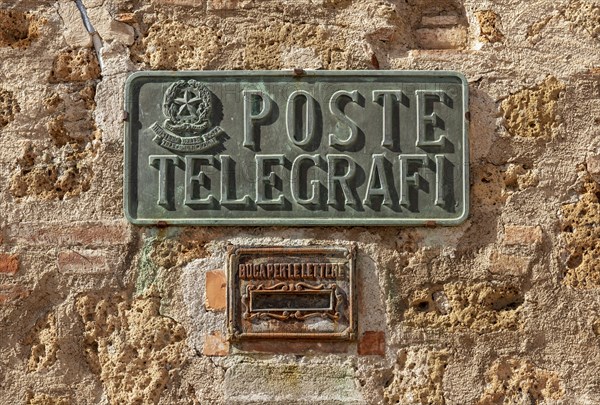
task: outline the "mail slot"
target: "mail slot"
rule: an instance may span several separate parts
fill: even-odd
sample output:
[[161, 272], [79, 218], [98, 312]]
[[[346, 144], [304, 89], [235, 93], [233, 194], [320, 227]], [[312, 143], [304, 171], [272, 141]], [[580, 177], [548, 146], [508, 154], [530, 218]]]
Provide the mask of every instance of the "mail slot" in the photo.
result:
[[333, 310], [333, 290], [325, 290], [323, 291], [310, 291], [298, 292], [276, 291], [252, 291], [250, 295], [250, 312], [265, 311], [323, 311]]

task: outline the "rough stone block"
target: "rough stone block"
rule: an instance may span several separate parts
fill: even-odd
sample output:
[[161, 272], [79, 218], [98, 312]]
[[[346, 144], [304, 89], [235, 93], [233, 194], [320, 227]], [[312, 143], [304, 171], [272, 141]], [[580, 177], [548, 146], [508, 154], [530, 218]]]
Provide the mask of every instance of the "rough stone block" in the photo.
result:
[[496, 274], [504, 274], [518, 276], [526, 274], [529, 268], [531, 260], [530, 258], [516, 255], [501, 253], [497, 251], [493, 251], [490, 255], [490, 260], [489, 272]]
[[45, 393], [28, 393], [26, 405], [72, 405], [73, 401], [69, 397], [61, 395], [53, 395]]
[[14, 10], [0, 10], [0, 47], [25, 48], [35, 39], [39, 36], [39, 29], [43, 21], [37, 19], [30, 13], [26, 13]]
[[28, 371], [40, 371], [48, 368], [53, 365], [56, 361], [59, 348], [58, 341], [58, 330], [56, 321], [56, 317], [53, 312], [49, 312], [47, 315], [39, 319], [34, 327], [24, 341], [27, 346], [31, 346], [31, 350], [28, 362]]
[[479, 34], [479, 40], [482, 42], [488, 42], [492, 43], [501, 41], [504, 37], [504, 36], [498, 27], [500, 22], [498, 15], [494, 12], [490, 10], [475, 11], [475, 15], [479, 24], [480, 33]]
[[543, 235], [542, 230], [540, 226], [514, 226], [510, 225], [504, 227], [504, 232], [503, 245], [515, 245], [530, 246], [538, 244], [542, 242]]
[[104, 393], [111, 404], [156, 404], [167, 386], [171, 385], [175, 376], [185, 360], [185, 346], [186, 332], [184, 327], [172, 319], [161, 315], [159, 311], [160, 297], [152, 293], [132, 300], [124, 292], [112, 291], [104, 297], [92, 294], [77, 297], [75, 307], [83, 325], [82, 349], [89, 368], [102, 379]]
[[510, 135], [525, 137], [550, 137], [554, 127], [558, 124], [557, 119], [557, 103], [561, 92], [565, 89], [565, 85], [554, 77], [549, 76], [546, 80], [533, 87], [523, 89], [509, 96], [501, 102], [501, 108], [504, 119], [504, 125]]
[[207, 10], [232, 10], [237, 8], [238, 6], [239, 0], [207, 0]]
[[422, 405], [445, 404], [444, 395], [443, 380], [446, 367], [448, 363], [449, 353], [444, 350], [437, 350], [425, 348], [419, 348], [410, 350], [406, 349], [400, 351], [393, 372], [393, 378], [385, 388], [384, 397], [387, 404], [401, 404]]
[[51, 81], [56, 82], [77, 82], [97, 79], [100, 78], [101, 70], [94, 50], [90, 48], [73, 48], [60, 51], [53, 62], [53, 69], [50, 76]]
[[0, 304], [6, 303], [10, 301], [21, 299], [28, 297], [31, 291], [25, 288], [24, 286], [20, 285], [6, 284], [2, 284], [0, 287]]
[[[354, 377], [354, 372], [351, 367], [331, 364], [327, 365], [307, 365], [258, 362], [251, 363], [238, 363], [227, 369], [224, 382], [225, 398], [228, 404], [256, 404], [260, 403], [279, 404], [290, 404], [341, 403], [350, 405], [367, 404], [357, 388]], [[252, 390], [247, 389], [252, 386]]]
[[504, 358], [494, 362], [486, 374], [486, 388], [476, 405], [490, 405], [510, 403], [554, 403], [565, 395], [564, 384], [557, 373], [535, 367], [533, 363], [527, 360], [515, 358]]
[[197, 69], [205, 69], [210, 61], [218, 55], [221, 50], [221, 45], [217, 33], [214, 29], [202, 24], [191, 26], [179, 21], [170, 21], [166, 20], [153, 24], [139, 46], [143, 48], [136, 51], [137, 57], [147, 64], [151, 69], [167, 69], [174, 70]]
[[323, 66], [321, 59], [314, 49], [310, 48], [303, 48], [295, 46], [291, 46], [283, 51], [281, 56], [282, 64], [282, 68], [288, 68], [317, 69], [321, 69]]
[[[444, 285], [434, 286], [413, 292], [408, 301], [408, 308], [404, 313], [404, 321], [408, 326], [433, 328], [434, 327], [447, 329], [451, 331], [467, 328], [481, 332], [486, 332], [500, 330], [516, 330], [522, 327], [521, 306], [524, 301], [523, 294], [517, 287], [507, 284], [485, 283], [477, 283], [469, 285], [462, 283], [449, 283]], [[444, 294], [444, 299], [439, 298], [439, 294]]]
[[129, 24], [135, 23], [136, 22], [135, 13], [124, 12], [123, 13], [119, 13], [115, 15], [115, 20], [121, 22]]
[[565, 262], [566, 268], [564, 283], [574, 288], [597, 288], [600, 284], [600, 269], [598, 265], [600, 258], [600, 228], [597, 226], [600, 220], [600, 185], [589, 174], [585, 173], [581, 193], [578, 202], [566, 204], [561, 207], [562, 219], [561, 224], [562, 234], [567, 255]]
[[220, 270], [206, 272], [206, 284], [205, 282], [206, 301], [205, 305], [208, 310], [218, 311], [226, 308], [226, 278], [224, 272]]
[[225, 336], [224, 336], [218, 331], [211, 334], [206, 334], [203, 347], [203, 354], [207, 356], [225, 356], [229, 354], [229, 350], [230, 346]]
[[88, 15], [95, 29], [103, 40], [110, 42], [115, 41], [127, 45], [133, 44], [135, 37], [134, 29], [129, 25], [114, 19], [106, 8], [102, 7], [99, 7], [88, 10]]
[[77, 48], [81, 47], [86, 48], [92, 46], [92, 39], [84, 25], [82, 19], [79, 9], [74, 1], [60, 1], [58, 4], [58, 12], [64, 24], [62, 33], [66, 42], [70, 47]]
[[0, 129], [4, 127], [14, 120], [14, 117], [16, 113], [20, 112], [20, 107], [12, 91], [7, 90], [0, 88]]
[[6, 274], [13, 275], [17, 272], [19, 265], [19, 261], [18, 256], [9, 254], [0, 254], [0, 274]]
[[124, 221], [118, 221], [116, 222], [83, 222], [66, 224], [60, 223], [22, 223], [10, 226], [8, 239], [17, 244], [22, 244], [26, 246], [71, 246], [102, 247], [128, 244], [130, 237], [129, 229]]
[[107, 272], [110, 270], [106, 252], [91, 250], [64, 250], [59, 252], [57, 258], [57, 264], [58, 268], [61, 273], [100, 273]]
[[460, 49], [464, 48], [466, 44], [467, 34], [466, 28], [463, 26], [453, 26], [455, 27], [443, 28], [420, 28], [415, 31], [415, 36], [419, 47], [426, 49]]
[[569, 4], [563, 12], [564, 18], [572, 24], [575, 30], [587, 32], [592, 38], [598, 38], [600, 35], [600, 5], [593, 2], [577, 1], [573, 1], [568, 3]]
[[586, 161], [588, 173], [593, 177], [595, 181], [600, 182], [600, 155], [593, 155], [587, 157]]
[[357, 349], [359, 355], [377, 355], [381, 356], [385, 355], [385, 332], [381, 331], [365, 331], [359, 341]]

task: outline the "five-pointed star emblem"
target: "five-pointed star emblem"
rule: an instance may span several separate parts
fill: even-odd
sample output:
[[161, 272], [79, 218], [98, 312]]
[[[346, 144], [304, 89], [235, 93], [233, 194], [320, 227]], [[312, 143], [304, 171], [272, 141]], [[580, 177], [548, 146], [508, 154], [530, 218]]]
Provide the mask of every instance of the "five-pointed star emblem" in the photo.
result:
[[[195, 120], [197, 117], [196, 111], [197, 109], [197, 104], [203, 100], [194, 94], [188, 89], [185, 89], [183, 97], [177, 98], [173, 100], [175, 104], [179, 105], [178, 115], [184, 117], [193, 117]], [[188, 114], [184, 114], [187, 109]]]

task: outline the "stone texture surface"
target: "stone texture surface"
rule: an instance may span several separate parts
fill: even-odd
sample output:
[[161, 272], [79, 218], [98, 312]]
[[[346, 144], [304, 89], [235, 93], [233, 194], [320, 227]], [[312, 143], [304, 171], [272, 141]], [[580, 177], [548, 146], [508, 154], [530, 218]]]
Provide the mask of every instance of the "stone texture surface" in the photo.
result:
[[568, 285], [579, 288], [591, 288], [600, 286], [600, 240], [596, 228], [600, 214], [600, 185], [584, 172], [581, 187], [581, 196], [577, 202], [562, 205], [562, 232], [567, 256], [564, 261], [565, 269], [564, 282]]
[[14, 119], [14, 115], [20, 111], [18, 103], [15, 97], [13, 92], [8, 90], [0, 89], [0, 128], [1, 128], [9, 124]]
[[504, 37], [499, 27], [500, 23], [498, 15], [494, 11], [490, 10], [483, 10], [475, 12], [475, 15], [479, 24], [480, 33], [479, 34], [479, 40], [482, 42], [488, 42], [492, 43], [501, 41]]
[[84, 325], [84, 348], [87, 362], [91, 372], [96, 373], [106, 386], [106, 393], [111, 403], [156, 403], [167, 385], [171, 385], [185, 359], [184, 354], [185, 329], [172, 320], [159, 314], [160, 297], [150, 295], [130, 301], [122, 295], [113, 295], [107, 298], [98, 297], [90, 294], [81, 296], [76, 301], [76, 309]]
[[552, 136], [552, 128], [556, 126], [557, 122], [557, 101], [565, 86], [554, 77], [550, 76], [543, 82], [531, 88], [520, 90], [503, 101], [501, 106], [505, 120], [505, 124], [508, 134], [525, 137], [547, 137]]
[[[354, 372], [350, 366], [330, 365], [324, 364], [316, 365], [286, 364], [282, 361], [278, 363], [264, 363], [260, 364], [244, 363], [237, 364], [227, 370], [224, 390], [227, 403], [234, 404], [257, 404], [264, 403], [287, 404], [334, 403], [361, 404], [366, 403], [357, 389], [353, 376]], [[247, 390], [248, 385], [254, 388]]]
[[2, 9], [0, 12], [0, 41], [0, 47], [25, 48], [34, 40], [38, 37], [39, 33], [40, 27], [46, 20], [42, 18], [36, 18], [33, 13], [18, 10]]
[[[0, 9], [0, 404], [232, 404], [236, 403], [415, 404], [597, 404], [600, 324], [600, 185], [600, 116], [600, 6], [596, 0], [559, 1], [389, 0], [82, 0], [97, 35], [94, 47], [75, 4], [69, 0], [3, 0]], [[465, 224], [450, 228], [337, 227], [333, 228], [171, 227], [135, 227], [124, 222], [122, 206], [123, 137], [121, 109], [126, 75], [141, 69], [285, 69], [293, 67], [323, 69], [377, 69], [458, 70], [469, 81], [471, 213]], [[215, 283], [215, 269], [225, 269], [227, 245], [344, 245], [358, 243], [358, 340], [340, 345], [329, 342], [260, 342], [245, 346], [228, 341], [221, 277]]]
[[563, 383], [556, 373], [537, 368], [530, 361], [514, 358], [504, 358], [496, 361], [486, 373], [487, 387], [476, 405], [512, 404], [529, 403], [551, 403], [561, 399], [564, 395]]
[[404, 314], [405, 322], [410, 325], [431, 328], [447, 328], [451, 330], [456, 330], [467, 328], [483, 332], [502, 329], [513, 330], [521, 327], [520, 307], [523, 302], [523, 294], [518, 287], [510, 285], [497, 285], [485, 283], [479, 283], [472, 285], [466, 285], [462, 283], [449, 283], [449, 284], [418, 290], [411, 295], [408, 301], [408, 308]]
[[443, 385], [444, 371], [448, 363], [448, 353], [443, 350], [432, 350], [425, 348], [413, 350], [401, 350], [398, 354], [392, 377], [386, 384], [385, 393], [385, 403], [392, 404], [422, 404], [443, 405], [445, 402], [443, 392]]

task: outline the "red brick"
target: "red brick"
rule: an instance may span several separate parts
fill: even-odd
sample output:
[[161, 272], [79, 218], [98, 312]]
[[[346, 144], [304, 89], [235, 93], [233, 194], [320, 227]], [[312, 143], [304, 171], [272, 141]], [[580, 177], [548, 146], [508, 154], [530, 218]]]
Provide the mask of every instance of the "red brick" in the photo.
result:
[[527, 257], [501, 253], [494, 250], [490, 255], [489, 260], [489, 272], [497, 274], [507, 274], [517, 276], [525, 275], [529, 269], [531, 259]]
[[203, 354], [207, 356], [225, 356], [229, 354], [229, 343], [226, 339], [221, 333], [217, 331], [211, 334], [206, 334], [203, 349]]
[[106, 257], [106, 253], [102, 251], [88, 250], [82, 250], [78, 251], [72, 250], [60, 251], [57, 258], [57, 265], [60, 272], [65, 273], [100, 273], [109, 271], [109, 265]]
[[0, 286], [0, 304], [4, 304], [4, 303], [18, 299], [23, 299], [30, 295], [30, 290], [25, 289], [22, 285], [15, 285], [5, 284]]
[[543, 235], [541, 227], [537, 226], [514, 226], [510, 225], [504, 227], [504, 237], [503, 241], [504, 245], [519, 245], [528, 246], [537, 244], [541, 243]]
[[220, 270], [206, 272], [206, 281], [205, 285], [206, 299], [205, 305], [208, 310], [222, 310], [226, 308], [226, 280], [224, 272]]
[[127, 244], [130, 239], [130, 232], [126, 223], [122, 221], [115, 221], [113, 222], [86, 222], [70, 223], [66, 224], [62, 223], [22, 223], [10, 227], [9, 239], [15, 244], [20, 244], [34, 246], [85, 246], [94, 247], [111, 246]]
[[8, 274], [13, 275], [18, 271], [19, 261], [17, 255], [4, 254], [0, 254], [0, 274]]
[[385, 333], [382, 331], [366, 331], [362, 336], [358, 344], [357, 350], [359, 355], [377, 355], [381, 356], [385, 355]]

